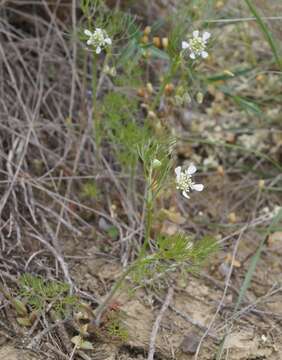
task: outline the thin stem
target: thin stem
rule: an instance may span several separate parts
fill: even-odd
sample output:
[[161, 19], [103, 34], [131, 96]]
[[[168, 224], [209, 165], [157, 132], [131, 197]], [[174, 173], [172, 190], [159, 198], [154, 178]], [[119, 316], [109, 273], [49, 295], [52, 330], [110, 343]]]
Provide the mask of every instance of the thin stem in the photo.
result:
[[93, 113], [94, 129], [95, 135], [94, 133], [96, 147], [98, 150], [99, 144], [98, 133], [99, 129], [99, 125], [97, 113], [97, 57], [95, 53], [93, 57], [92, 70], [92, 97]]
[[128, 194], [129, 200], [130, 198], [134, 207], [135, 201], [135, 195], [134, 197], [135, 191], [135, 181], [136, 165], [135, 161], [131, 163], [130, 169], [130, 173], [128, 181]]
[[149, 171], [148, 182], [146, 198], [146, 209], [145, 230], [145, 236], [143, 245], [140, 252], [140, 257], [142, 258], [143, 257], [145, 253], [150, 240], [150, 236], [151, 232], [153, 217], [153, 204], [152, 183], [152, 175], [153, 171], [152, 166]]
[[[74, 344], [76, 345], [74, 346], [71, 354], [70, 355], [69, 360], [73, 360], [75, 353], [78, 347], [79, 343], [76, 343], [78, 344]], [[82, 339], [81, 340], [82, 342]]]
[[163, 316], [169, 306], [173, 296], [174, 290], [171, 286], [168, 290], [167, 295], [159, 313], [154, 323], [151, 334], [150, 338], [150, 342], [148, 355], [147, 360], [154, 360], [155, 349], [156, 345], [156, 340]]
[[101, 319], [104, 313], [112, 299], [123, 283], [125, 279], [133, 269], [137, 266], [138, 260], [132, 264], [123, 272], [121, 276], [115, 283], [112, 287], [110, 291], [107, 295], [106, 297], [100, 305], [96, 308], [95, 313], [95, 325], [99, 326], [101, 321]]
[[144, 255], [144, 254], [149, 243], [151, 230], [152, 226], [153, 216], [153, 205], [152, 201], [148, 201], [147, 203], [146, 210], [146, 215], [145, 232], [145, 236], [143, 246], [141, 250], [141, 256]]
[[148, 184], [146, 198], [146, 210], [145, 233], [145, 237], [144, 242], [139, 255], [136, 261], [131, 264], [127, 269], [125, 269], [121, 276], [115, 283], [112, 287], [110, 291], [107, 295], [103, 302], [99, 305], [95, 311], [95, 325], [99, 326], [102, 317], [112, 298], [122, 285], [126, 277], [136, 268], [137, 268], [140, 262], [144, 256], [146, 252], [147, 247], [149, 243], [152, 224], [153, 216], [153, 201], [152, 184], [152, 180], [153, 170], [150, 166], [148, 177]]
[[101, 128], [100, 130], [99, 114], [97, 110], [97, 99], [99, 96], [101, 89], [101, 88], [105, 75], [104, 71], [103, 71], [105, 67], [108, 63], [110, 56], [110, 52], [108, 52], [105, 57], [102, 67], [102, 71], [101, 72], [99, 80], [98, 77], [98, 70], [97, 61], [98, 57], [95, 53], [93, 58], [92, 77], [92, 87], [93, 103], [92, 101], [93, 107], [93, 118], [94, 122], [95, 140], [97, 150], [97, 154], [99, 153], [100, 133]]
[[167, 74], [164, 79], [160, 88], [154, 100], [152, 108], [155, 109], [158, 105], [163, 94], [166, 86], [168, 83], [172, 81], [173, 77], [178, 69], [180, 62], [178, 58], [173, 61]]

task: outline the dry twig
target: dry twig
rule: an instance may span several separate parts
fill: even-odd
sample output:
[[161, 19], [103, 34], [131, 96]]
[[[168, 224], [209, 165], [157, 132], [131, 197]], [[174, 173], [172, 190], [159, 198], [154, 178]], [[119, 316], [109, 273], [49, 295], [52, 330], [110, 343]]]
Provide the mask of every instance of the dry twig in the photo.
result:
[[168, 288], [168, 292], [164, 302], [158, 315], [153, 326], [150, 338], [150, 342], [148, 355], [147, 360], [153, 360], [154, 358], [155, 350], [155, 346], [157, 334], [163, 317], [172, 299], [174, 291], [173, 287]]

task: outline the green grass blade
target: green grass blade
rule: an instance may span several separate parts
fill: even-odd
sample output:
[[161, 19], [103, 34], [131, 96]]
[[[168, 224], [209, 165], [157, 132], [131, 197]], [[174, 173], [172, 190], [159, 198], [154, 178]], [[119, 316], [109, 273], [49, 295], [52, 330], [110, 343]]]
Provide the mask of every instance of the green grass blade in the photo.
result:
[[275, 58], [277, 64], [280, 69], [282, 70], [282, 61], [279, 55], [275, 41], [271, 33], [266, 24], [262, 19], [251, 0], [245, 0], [246, 3], [256, 20], [270, 47]]
[[268, 228], [266, 236], [262, 239], [256, 251], [251, 260], [250, 265], [247, 272], [240, 290], [238, 298], [234, 309], [234, 313], [237, 311], [250, 285], [250, 283], [254, 274], [257, 264], [261, 256], [262, 251], [264, 248], [265, 244], [265, 240], [269, 234], [273, 231], [273, 229], [282, 218], [282, 210], [280, 210], [276, 216], [274, 218], [272, 222]]
[[224, 348], [226, 337], [228, 335], [224, 335], [221, 341], [218, 349], [216, 355], [216, 360], [220, 360], [222, 359], [223, 351], [224, 353]]
[[265, 239], [266, 238], [262, 239], [256, 251], [251, 260], [250, 265], [247, 272], [242, 285], [240, 289], [239, 295], [234, 309], [234, 313], [237, 311], [249, 287], [258, 262], [265, 244]]

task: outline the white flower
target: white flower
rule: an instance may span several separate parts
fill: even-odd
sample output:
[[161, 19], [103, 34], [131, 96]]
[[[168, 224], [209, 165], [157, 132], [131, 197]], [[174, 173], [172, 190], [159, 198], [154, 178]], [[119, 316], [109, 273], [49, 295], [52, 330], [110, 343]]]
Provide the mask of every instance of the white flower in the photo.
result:
[[108, 35], [106, 31], [100, 28], [96, 28], [94, 32], [89, 31], [91, 30], [86, 30], [85, 29], [84, 34], [90, 38], [87, 41], [87, 45], [92, 45], [95, 49], [96, 54], [100, 54], [103, 49], [111, 45], [112, 44], [112, 40], [111, 39]]
[[190, 190], [201, 191], [203, 190], [204, 186], [203, 184], [195, 184], [192, 179], [192, 175], [197, 171], [196, 167], [192, 164], [186, 170], [182, 171], [181, 166], [179, 166], [175, 168], [176, 178], [176, 188], [182, 191], [183, 196], [189, 199], [190, 198], [188, 194]]
[[206, 58], [208, 57], [208, 53], [206, 50], [207, 42], [211, 35], [210, 33], [205, 31], [200, 37], [200, 33], [197, 29], [196, 31], [193, 31], [193, 37], [191, 38], [187, 41], [182, 41], [182, 47], [183, 51], [185, 51], [189, 50], [190, 54], [189, 55], [191, 59], [195, 59], [198, 57]]

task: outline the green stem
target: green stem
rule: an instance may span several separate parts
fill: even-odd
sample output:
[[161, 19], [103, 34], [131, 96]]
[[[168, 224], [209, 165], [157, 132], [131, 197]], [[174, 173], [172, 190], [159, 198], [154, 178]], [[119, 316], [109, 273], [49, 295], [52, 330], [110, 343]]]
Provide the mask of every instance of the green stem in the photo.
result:
[[144, 257], [149, 243], [151, 230], [152, 226], [153, 216], [153, 195], [152, 191], [153, 171], [152, 166], [149, 171], [148, 178], [148, 185], [146, 197], [146, 208], [145, 231], [145, 238], [139, 255], [137, 259], [130, 265], [124, 271], [120, 277], [115, 283], [112, 287], [110, 291], [106, 296], [102, 303], [99, 305], [95, 311], [95, 325], [99, 326], [102, 317], [109, 304], [113, 297], [122, 285], [125, 279], [134, 269], [138, 268], [138, 266]]
[[134, 270], [138, 263], [138, 260], [137, 260], [126, 269], [125, 269], [121, 276], [115, 283], [112, 287], [110, 291], [107, 295], [106, 297], [100, 305], [96, 308], [95, 313], [95, 325], [99, 326], [103, 315], [109, 304], [116, 293], [122, 285], [125, 279], [129, 274], [130, 272]]
[[93, 61], [93, 67], [92, 82], [93, 104], [93, 118], [94, 122], [95, 140], [96, 145], [97, 149], [97, 153], [99, 153], [100, 135], [100, 130], [99, 114], [97, 110], [97, 99], [99, 90], [101, 85], [100, 82], [102, 83], [103, 81], [104, 73], [104, 69], [105, 67], [108, 63], [111, 53], [107, 52], [102, 66], [102, 70], [98, 81], [97, 71], [98, 73], [97, 60], [98, 58], [96, 54], [94, 54]]
[[92, 76], [92, 97], [93, 113], [94, 129], [95, 135], [94, 133], [95, 138], [95, 142], [97, 150], [97, 154], [98, 153], [99, 143], [99, 138], [98, 134], [99, 128], [99, 121], [97, 111], [97, 57], [95, 53], [93, 57]]
[[164, 79], [160, 88], [154, 100], [152, 108], [153, 108], [154, 111], [158, 105], [163, 94], [166, 86], [168, 84], [171, 82], [174, 76], [178, 69], [180, 62], [178, 58], [173, 61], [167, 74]]
[[144, 256], [147, 249], [149, 243], [153, 219], [153, 204], [152, 183], [152, 178], [153, 170], [154, 169], [150, 168], [148, 179], [148, 184], [146, 198], [146, 205], [145, 226], [145, 234], [143, 246], [142, 246], [139, 257], [141, 258]]
[[134, 197], [135, 191], [135, 178], [136, 166], [135, 161], [131, 163], [130, 168], [130, 174], [128, 182], [128, 194], [129, 200], [130, 198], [134, 207], [135, 201], [135, 195]]
[[152, 201], [148, 201], [147, 203], [146, 210], [145, 233], [145, 236], [143, 246], [142, 245], [140, 256], [142, 257], [144, 254], [146, 250], [149, 243], [152, 225], [153, 217], [153, 205]]

